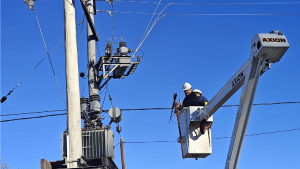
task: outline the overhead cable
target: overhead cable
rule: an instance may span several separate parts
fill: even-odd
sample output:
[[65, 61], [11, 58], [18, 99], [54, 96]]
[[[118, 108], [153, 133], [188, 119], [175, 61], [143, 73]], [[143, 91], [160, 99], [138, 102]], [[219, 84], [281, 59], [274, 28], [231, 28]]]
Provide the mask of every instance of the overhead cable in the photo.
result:
[[[108, 88], [108, 84], [106, 84], [106, 89], [105, 93], [102, 104], [101, 109], [101, 111], [104, 105], [105, 100]], [[105, 112], [107, 111], [102, 111]], [[100, 97], [100, 99], [101, 99], [101, 98]]]
[[64, 110], [55, 110], [47, 111], [33, 112], [23, 113], [9, 114], [1, 114], [0, 116], [7, 116], [22, 115], [32, 114], [43, 113], [55, 112], [60, 111], [67, 111], [67, 109], [62, 109]]
[[79, 52], [81, 41], [82, 34], [84, 25], [85, 15], [84, 15], [83, 19], [79, 22], [77, 26], [81, 24], [82, 24], [81, 31], [78, 44], [77, 51], [77, 55]]
[[[7, 100], [7, 98], [15, 89], [21, 85], [21, 84], [33, 71], [34, 70], [48, 57], [49, 57], [50, 54], [65, 40], [63, 39], [48, 53], [47, 54], [32, 70], [19, 82], [17, 86], [16, 86], [10, 91], [9, 92], [7, 95], [2, 97], [1, 99], [1, 103], [2, 103]], [[80, 23], [84, 21], [82, 21], [81, 20], [78, 24], [78, 25], [82, 24]], [[38, 17], [37, 19], [38, 23], [39, 24]], [[41, 29], [39, 25], [39, 27], [41, 32]], [[31, 10], [33, 10], [32, 8]], [[37, 17], [37, 14], [36, 16]], [[43, 40], [44, 42], [44, 39]]]
[[152, 20], [155, 13], [161, 2], [161, 0], [160, 0], [155, 9], [153, 14], [152, 15], [152, 16], [148, 24], [142, 37], [140, 43], [142, 42], [143, 38], [144, 38], [147, 31]]
[[38, 17], [35, 11], [34, 10], [33, 8], [32, 10], [34, 13], [36, 17], [40, 32], [44, 45], [46, 51], [48, 56], [49, 60], [52, 70], [54, 76], [58, 87], [62, 98], [66, 107], [67, 107], [67, 104], [64, 98], [60, 87], [55, 73], [52, 63], [49, 53], [47, 49], [47, 48], [42, 32]]
[[[262, 105], [274, 105], [285, 104], [289, 104], [300, 103], [300, 101], [297, 101], [293, 102], [281, 102], [269, 103], [265, 103], [253, 104], [253, 106]], [[238, 105], [224, 105], [222, 106], [220, 107], [229, 107], [240, 106]]]
[[111, 3], [113, 15], [112, 13], [113, 17], [112, 24], [112, 39], [111, 44], [113, 50], [113, 44], [114, 44], [113, 40], [114, 32], [114, 19], [115, 15], [114, 14], [114, 10], [113, 3]]
[[[255, 136], [262, 135], [273, 134], [287, 132], [300, 130], [300, 128], [297, 128], [293, 129], [282, 130], [278, 131], [268, 132], [253, 134], [248, 134], [244, 136]], [[145, 141], [141, 142], [123, 142], [126, 143], [140, 143], [138, 144], [143, 143], [165, 143], [174, 142], [178, 142], [176, 141]], [[220, 137], [218, 138], [211, 138], [214, 139], [227, 139], [232, 137]]]
[[[260, 135], [273, 134], [285, 132], [296, 131], [296, 130], [300, 130], [300, 128], [295, 128], [297, 129], [291, 129], [276, 131], [268, 132], [253, 134], [248, 134], [244, 136], [256, 136]], [[217, 138], [211, 138], [214, 139], [219, 139], [232, 138], [230, 137], [221, 137]]]
[[[262, 14], [264, 13], [258, 14], [216, 14], [210, 13], [212, 14], [206, 13], [167, 13], [163, 15], [175, 15], [196, 16], [278, 16], [276, 15], [285, 16], [296, 16], [300, 15], [300, 14], [275, 14], [277, 13], [271, 14]], [[114, 11], [114, 13], [118, 13], [133, 14], [153, 14], [153, 13], [141, 12], [135, 12], [119, 11]], [[107, 12], [109, 13], [113, 11], [101, 10], [97, 10], [97, 12]], [[155, 14], [159, 14], [157, 13], [155, 13]]]
[[[22, 115], [29, 114], [42, 113], [51, 112], [62, 111], [66, 111], [66, 109], [63, 109], [59, 110], [52, 110], [48, 111], [34, 112], [23, 113], [11, 114], [1, 114], [0, 116], [5, 116]], [[138, 108], [136, 109], [119, 109], [122, 111], [133, 111], [150, 110], [170, 110], [173, 108]], [[299, 105], [300, 101], [296, 101], [298, 102], [281, 102], [271, 103], [267, 103], [253, 104], [253, 106], [264, 105], [272, 105], [289, 104], [293, 104], [298, 103]], [[223, 105], [225, 106], [220, 106], [223, 107], [235, 107], [240, 105]], [[107, 112], [110, 110], [102, 110], [102, 112]]]
[[290, 15], [294, 16], [293, 15], [297, 16], [295, 15], [300, 15], [300, 14], [206, 14], [196, 13], [192, 14], [182, 13], [170, 13], [167, 15], [179, 15], [194, 16], [270, 16], [283, 15], [292, 16]]
[[156, 19], [153, 23], [148, 32], [146, 35], [144, 33], [144, 38], [143, 38], [138, 46], [135, 50], [135, 51], [132, 56], [133, 58], [135, 54], [139, 49], [149, 34], [157, 22], [163, 17], [167, 15], [167, 14], [162, 15], [161, 16], [162, 12], [169, 6], [174, 4], [169, 4], [165, 6], [158, 15]]
[[64, 41], [64, 39], [62, 40], [53, 48], [51, 52], [44, 57], [29, 73], [18, 83], [19, 84], [15, 86], [7, 95], [2, 97], [1, 102], [2, 103], [6, 100], [9, 95], [18, 87], [19, 87], [24, 80], [40, 65], [48, 56], [49, 55]]
[[[178, 5], [263, 5], [280, 4], [278, 5], [287, 4], [300, 4], [300, 2], [196, 2], [192, 3], [187, 2], [183, 3], [172, 3]], [[155, 2], [137, 1], [132, 1], [118, 0], [113, 1], [115, 2], [119, 2], [134, 3], [151, 4], [156, 4], [159, 2]], [[170, 4], [167, 2], [161, 2], [161, 4]]]
[[[30, 117], [26, 118], [22, 118], [14, 119], [4, 120], [0, 121], [1, 122], [5, 122], [21, 120], [25, 120], [39, 118], [54, 116], [65, 115], [68, 113], [64, 113], [62, 114], [54, 114], [42, 116]], [[172, 108], [141, 108], [139, 109], [119, 109], [122, 111], [131, 111], [152, 110], [169, 110]], [[43, 113], [49, 112], [62, 111], [66, 111], [66, 109], [62, 109], [64, 110], [54, 110], [50, 111], [32, 112], [26, 113], [10, 114], [6, 114], [0, 116], [24, 115], [26, 114]], [[300, 103], [300, 101], [298, 102], [283, 102], [273, 103], [269, 103], [253, 104], [253, 106], [258, 105], [270, 105], [287, 104]], [[227, 107], [238, 106], [240, 105], [227, 105], [223, 106], [220, 107]], [[299, 130], [297, 129], [289, 129], [291, 130], [286, 130], [288, 131]], [[269, 132], [267, 133], [262, 133], [265, 134], [270, 134], [274, 132]], [[261, 133], [259, 134], [254, 134], [248, 136], [257, 135], [261, 135]], [[108, 110], [102, 110], [102, 112], [108, 112]], [[222, 139], [223, 137], [219, 138], [213, 138], [216, 139]], [[103, 102], [102, 106], [103, 108], [104, 100]], [[283, 132], [281, 131], [276, 131], [279, 132]], [[223, 138], [227, 138], [227, 137], [225, 137]], [[283, 131], [285, 131], [284, 129]], [[104, 98], [105, 100], [105, 97]]]
[[54, 114], [42, 116], [38, 116], [32, 117], [22, 118], [14, 119], [4, 120], [0, 121], [1, 122], [7, 122], [11, 121], [24, 120], [32, 119], [41, 118], [53, 116], [67, 115], [67, 113], [64, 113], [60, 114]]
[[[160, 13], [156, 13], [142, 12], [126, 12], [118, 11], [114, 11], [114, 13], [122, 13], [135, 14], [158, 14]], [[97, 12], [103, 12], [101, 13], [105, 12], [110, 13], [113, 11], [105, 10], [97, 10]]]

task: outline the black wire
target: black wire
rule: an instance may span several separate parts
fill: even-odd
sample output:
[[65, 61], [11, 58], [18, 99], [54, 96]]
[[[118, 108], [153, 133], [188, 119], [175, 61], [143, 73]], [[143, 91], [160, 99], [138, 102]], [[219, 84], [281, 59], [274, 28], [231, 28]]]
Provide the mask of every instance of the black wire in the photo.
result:
[[81, 20], [76, 27], [76, 29], [78, 25], [79, 26], [81, 24], [82, 24], [80, 36], [77, 49], [77, 55], [79, 52], [81, 41], [82, 34], [84, 25], [85, 15], [84, 16], [82, 20]]
[[[163, 15], [172, 15], [176, 16], [180, 15], [184, 16], [274, 16], [279, 15], [292, 16], [296, 16], [300, 15], [300, 14], [284, 14], [280, 13], [266, 14], [263, 13], [259, 14], [250, 14], [252, 13], [244, 14], [223, 14], [207, 13], [167, 13]], [[157, 14], [159, 13], [154, 13], [140, 12], [136, 12], [120, 11], [114, 11], [114, 13], [118, 13], [131, 14]], [[110, 12], [112, 11], [100, 10], [96, 10], [99, 12]]]
[[[262, 105], [272, 105], [287, 104], [300, 103], [300, 101], [295, 101], [297, 102], [281, 102], [271, 103], [267, 103], [253, 104], [253, 106]], [[238, 105], [225, 105], [223, 106], [220, 107], [229, 107], [240, 106]]]
[[42, 116], [31, 117], [25, 118], [12, 119], [8, 120], [4, 120], [0, 121], [1, 122], [18, 121], [16, 120], [25, 120], [39, 118], [48, 117], [52, 116], [67, 115], [67, 113], [64, 113], [60, 114], [54, 114]]
[[[5, 98], [3, 97], [7, 98], [16, 88], [20, 86], [23, 81], [39, 66], [48, 56], [49, 55], [64, 41], [64, 39], [60, 41], [52, 50], [53, 51], [49, 51], [51, 52], [45, 56], [30, 72], [17, 84], [19, 85], [16, 85], [6, 96], [2, 97]], [[3, 103], [6, 99], [5, 99], [3, 102], [1, 98], [1, 103]]]
[[[105, 96], [104, 96], [101, 108], [101, 111], [104, 105], [105, 100], [107, 91], [108, 89], [108, 84], [106, 84], [106, 87]], [[108, 111], [107, 109], [106, 111]]]
[[[268, 132], [262, 133], [252, 134], [244, 135], [247, 136], [255, 136], [262, 135], [273, 134], [287, 132], [300, 130], [300, 128], [296, 128], [294, 129], [290, 129], [278, 131]], [[164, 142], [162, 143], [174, 142], [178, 142], [176, 141], [145, 141], [143, 142], [123, 142], [126, 143], [159, 143]], [[214, 139], [223, 139], [232, 138], [230, 137], [221, 137], [217, 138], [211, 138]]]
[[[42, 113], [49, 112], [62, 111], [66, 111], [66, 109], [62, 109], [60, 110], [53, 110], [49, 111], [33, 112], [24, 113], [12, 114], [6, 114], [0, 115], [1, 116], [5, 116], [20, 115], [29, 114]], [[167, 110], [172, 108], [139, 108], [137, 109], [119, 109], [122, 111], [132, 111], [149, 110]], [[298, 102], [283, 102], [271, 103], [267, 103], [253, 104], [253, 106], [262, 105], [272, 105], [287, 104], [291, 104], [300, 103], [300, 101], [296, 101]], [[220, 107], [229, 107], [240, 106], [238, 105], [225, 105], [223, 106]], [[104, 110], [101, 112], [107, 112], [110, 110]]]
[[120, 143], [121, 142], [117, 143], [114, 147], [114, 148], [120, 144]]
[[64, 110], [54, 110], [48, 111], [34, 112], [22, 113], [12, 114], [8, 114], [0, 115], [1, 116], [7, 116], [22, 115], [29, 114], [44, 113], [52, 112], [63, 111], [67, 111], [67, 109], [62, 109]]
[[126, 111], [130, 111], [143, 110], [161, 110], [172, 109], [170, 108], [140, 108], [138, 109], [121, 109], [119, 110]]
[[34, 13], [36, 17], [39, 28], [39, 29], [41, 36], [41, 37], [43, 41], [46, 52], [48, 56], [48, 57], [52, 70], [54, 76], [58, 87], [62, 98], [65, 105], [67, 108], [67, 104], [64, 98], [59, 84], [54, 70], [53, 65], [51, 60], [50, 55], [48, 51], [47, 46], [45, 40], [43, 36], [42, 30], [40, 25], [38, 17], [35, 11], [33, 10], [32, 10]]
[[[20, 86], [23, 81], [36, 69], [47, 57], [49, 57], [50, 63], [52, 68], [53, 68], [52, 65], [50, 58], [49, 54], [50, 55], [64, 40], [63, 38], [48, 54], [47, 47], [45, 46], [47, 53], [47, 54], [32, 70], [17, 84], [19, 85], [16, 85], [12, 90], [11, 89], [7, 95], [2, 97], [1, 99], [1, 103], [3, 103], [7, 98], [16, 88]], [[85, 16], [82, 21], [80, 21], [78, 25], [75, 27], [78, 28], [76, 27], [82, 23], [80, 22], [84, 22]], [[38, 17], [37, 20], [39, 27], [40, 28], [39, 22], [38, 19]], [[36, 11], [33, 11], [36, 16], [37, 17], [37, 16], [35, 12]], [[41, 34], [43, 41], [44, 41], [43, 37]], [[64, 98], [63, 99], [64, 101]]]
[[[27, 118], [23, 118], [7, 120], [0, 121], [1, 122], [6, 122], [20, 120], [24, 120], [37, 118], [41, 118], [51, 116], [64, 115], [68, 114], [66, 113], [62, 114], [57, 114], [41, 116], [31, 117]], [[64, 111], [68, 111], [65, 109], [61, 110], [54, 110], [48, 111], [34, 112], [24, 113], [12, 114], [8, 114], [0, 115], [0, 116], [4, 116], [21, 115], [28, 114], [43, 113], [47, 112]], [[137, 111], [144, 110], [165, 110], [169, 109], [170, 110], [172, 108], [141, 108], [139, 109], [119, 109], [122, 111], [134, 111], [139, 110]], [[269, 103], [253, 104], [254, 105], [270, 105], [287, 104], [300, 103], [300, 101], [296, 102], [285, 102]], [[224, 106], [221, 107], [227, 107], [238, 106], [240, 105], [226, 105]], [[105, 100], [106, 94], [105, 94], [102, 106], [102, 108]], [[107, 112], [110, 110], [102, 110], [102, 112]], [[299, 130], [297, 129], [290, 129], [293, 130]], [[213, 138], [216, 139], [220, 139], [218, 138]], [[223, 138], [228, 138], [226, 137], [225, 137]], [[279, 130], [278, 132], [280, 132]]]
[[163, 143], [174, 142], [178, 142], [176, 141], [149, 141], [147, 142], [123, 142], [126, 143]]
[[[174, 3], [172, 4], [189, 5], [197, 5], [211, 4], [215, 5], [213, 4], [220, 5], [218, 4], [225, 5], [243, 5], [262, 5], [279, 4], [300, 4], [300, 2], [204, 2], [194, 3], [190, 3], [186, 2], [188, 3]], [[113, 2], [120, 2], [135, 3], [152, 4], [156, 4], [159, 2], [154, 2], [138, 1], [129, 1], [123, 0], [125, 1], [120, 0], [116, 0]], [[161, 2], [161, 4], [170, 4], [170, 2]]]

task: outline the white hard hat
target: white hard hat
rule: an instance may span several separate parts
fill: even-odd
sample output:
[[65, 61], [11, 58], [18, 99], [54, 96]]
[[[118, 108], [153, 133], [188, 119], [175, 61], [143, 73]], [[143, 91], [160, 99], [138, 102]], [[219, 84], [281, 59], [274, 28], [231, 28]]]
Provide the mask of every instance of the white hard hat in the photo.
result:
[[183, 86], [183, 88], [182, 88], [184, 91], [192, 88], [192, 86], [188, 83], [186, 82]]
[[201, 90], [197, 89], [193, 90], [194, 93], [200, 93], [202, 96], [202, 94]]

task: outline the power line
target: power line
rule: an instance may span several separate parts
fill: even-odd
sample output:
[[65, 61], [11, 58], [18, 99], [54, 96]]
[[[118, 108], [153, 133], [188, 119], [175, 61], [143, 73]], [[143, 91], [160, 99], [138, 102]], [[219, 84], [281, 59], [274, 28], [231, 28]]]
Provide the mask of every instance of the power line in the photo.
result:
[[[104, 105], [105, 100], [107, 91], [108, 89], [108, 82], [106, 85], [106, 89], [105, 93], [102, 104], [101, 109], [101, 111]], [[100, 97], [100, 99], [101, 99], [101, 98]], [[105, 112], [105, 111], [104, 110], [104, 112]]]
[[198, 13], [193, 14], [177, 13], [170, 13], [167, 15], [178, 15], [193, 16], [280, 16], [278, 15], [282, 16], [280, 15], [287, 16], [295, 16], [300, 15], [300, 14], [202, 14], [200, 13], [196, 14]]
[[143, 38], [144, 38], [150, 24], [156, 11], [159, 6], [161, 2], [161, 0], [160, 0], [155, 9], [153, 14], [152, 15], [152, 16], [145, 30], [144, 34], [141, 39], [140, 44], [143, 40]]
[[[113, 15], [112, 26], [112, 37], [111, 46], [113, 50], [113, 44], [114, 44], [113, 40], [114, 32], [114, 21], [115, 13], [113, 12], [112, 17]], [[112, 12], [113, 10], [114, 11], [113, 3], [111, 4], [112, 8]]]
[[[174, 3], [172, 4], [179, 5], [275, 5], [280, 4], [278, 5], [287, 4], [300, 4], [300, 2], [202, 2], [190, 3], [186, 2], [188, 3]], [[150, 4], [156, 4], [159, 2], [155, 2], [137, 1], [128, 1], [116, 0], [113, 2], [120, 2], [133, 3]], [[161, 4], [171, 4], [168, 2], [161, 2]]]
[[9, 114], [0, 115], [1, 116], [8, 116], [23, 115], [31, 114], [44, 113], [54, 112], [61, 111], [67, 111], [67, 109], [62, 109], [64, 110], [55, 110], [47, 111], [33, 112], [23, 113]]
[[[24, 113], [8, 114], [1, 114], [0, 116], [5, 116], [22, 115], [31, 114], [42, 113], [51, 112], [62, 111], [66, 111], [66, 109], [63, 109], [59, 110], [52, 110], [48, 111], [32, 112]], [[172, 108], [137, 108], [135, 109], [119, 109], [122, 111], [134, 111], [151, 110], [169, 110]], [[295, 101], [297, 102], [281, 102], [271, 103], [267, 103], [253, 104], [253, 106], [266, 105], [272, 105], [289, 104], [294, 104], [298, 103], [299, 105], [300, 101]], [[240, 105], [223, 105], [225, 106], [220, 106], [223, 107], [235, 107]], [[110, 110], [102, 110], [102, 112], [107, 112]]]
[[[156, 13], [142, 12], [127, 12], [117, 11], [113, 11], [114, 13], [121, 13], [134, 14], [158, 14], [160, 13]], [[97, 10], [97, 12], [104, 12], [111, 13], [112, 11], [104, 10]]]
[[82, 24], [80, 36], [77, 49], [77, 55], [79, 52], [81, 41], [81, 37], [82, 37], [84, 22], [85, 18], [85, 14], [83, 18], [80, 22], [79, 22], [77, 26], [80, 26], [78, 25]]
[[178, 142], [176, 141], [146, 141], [144, 142], [123, 142], [126, 143], [165, 143], [174, 142]]
[[[12, 90], [11, 89], [7, 95], [2, 97], [1, 99], [1, 103], [5, 102], [6, 101], [8, 96], [18, 87], [19, 87], [24, 80], [41, 64], [48, 56], [49, 58], [49, 59], [53, 72], [54, 72], [50, 57], [50, 55], [64, 40], [63, 38], [49, 53], [46, 46], [45, 47], [47, 52], [47, 54], [32, 70], [17, 84]], [[33, 11], [35, 15], [36, 16], [40, 31], [44, 44], [45, 45], [45, 42], [42, 34], [41, 29], [38, 18], [34, 10]], [[76, 27], [82, 23], [80, 22], [84, 22], [84, 18], [82, 21], [80, 21]], [[60, 92], [62, 96], [61, 89], [60, 91]], [[55, 75], [55, 78], [57, 81], [56, 77]], [[65, 101], [63, 97], [64, 103]], [[59, 88], [60, 90], [60, 87]], [[66, 103], [65, 104], [66, 106]]]
[[[268, 132], [253, 134], [244, 135], [247, 136], [255, 136], [262, 135], [273, 134], [287, 132], [300, 130], [300, 128], [294, 128], [296, 129], [291, 129], [276, 131]], [[142, 142], [123, 142], [126, 143], [138, 143], [140, 144], [143, 143], [141, 144], [146, 143], [165, 143], [174, 142], [178, 142], [176, 141], [146, 141]], [[214, 139], [227, 139], [232, 137], [220, 137], [218, 138], [211, 138]]]
[[[262, 14], [264, 13], [258, 14], [250, 14], [252, 13], [244, 14], [218, 14], [210, 13], [212, 14], [206, 13], [167, 13], [163, 15], [172, 15], [177, 16], [175, 15], [192, 16], [296, 16], [300, 15], [300, 14], [275, 14], [277, 13], [271, 14]], [[157, 14], [159, 13], [154, 13], [140, 12], [136, 12], [118, 11], [113, 11], [101, 10], [97, 10], [97, 12], [106, 12], [110, 13], [112, 12], [116, 13], [133, 14]]]
[[[265, 103], [253, 104], [253, 106], [262, 105], [276, 105], [285, 104], [289, 104], [300, 103], [300, 101], [297, 101], [293, 102], [281, 102], [269, 103]], [[223, 106], [220, 107], [229, 107], [240, 106], [238, 105], [225, 105]]]
[[[247, 136], [256, 136], [261, 135], [274, 134], [278, 133], [287, 132], [293, 131], [300, 130], [300, 128], [295, 128], [297, 129], [290, 129], [277, 131], [267, 132], [262, 133], [252, 134], [244, 135]], [[221, 139], [232, 138], [230, 137], [221, 137], [217, 138], [211, 138], [214, 139]]]
[[26, 120], [30, 119], [41, 118], [53, 116], [67, 115], [67, 113], [64, 113], [60, 114], [54, 114], [42, 116], [30, 117], [26, 118], [22, 118], [14, 119], [4, 120], [0, 121], [1, 122], [18, 121], [16, 120]]
[[1, 102], [2, 103], [6, 100], [9, 95], [18, 87], [19, 87], [24, 80], [40, 65], [48, 56], [49, 55], [64, 41], [64, 39], [62, 40], [53, 48], [51, 52], [44, 57], [29, 73], [18, 83], [19, 84], [15, 86], [7, 95], [2, 97]]
[[33, 8], [32, 10], [34, 13], [36, 17], [40, 32], [44, 45], [45, 49], [47, 53], [48, 57], [52, 70], [54, 76], [58, 87], [62, 98], [64, 102], [65, 106], [67, 106], [66, 102], [64, 98], [60, 87], [55, 73], [52, 63], [49, 53], [47, 49], [47, 48], [42, 32], [38, 17], [35, 11], [34, 10]]
[[[135, 51], [132, 56], [133, 58], [135, 54], [139, 49], [149, 34], [155, 25], [162, 17], [166, 16], [166, 14], [162, 15], [161, 15], [164, 10], [169, 6], [173, 4], [169, 4], [165, 6], [158, 15], [156, 19], [153, 23], [148, 32], [147, 31], [147, 35], [146, 32], [147, 30], [149, 25], [152, 19], [151, 17], [151, 20], [150, 19], [149, 23], [141, 40], [140, 44], [138, 46], [135, 50]], [[158, 9], [159, 4], [158, 4], [152, 16], [153, 17], [155, 12], [156, 12], [157, 7]]]
[[[66, 109], [62, 109], [60, 110], [51, 110], [47, 111], [33, 112], [24, 113], [6, 114], [1, 114], [0, 116], [6, 116], [23, 115], [29, 114], [44, 113], [60, 111], [67, 111]], [[122, 111], [133, 111], [150, 110], [170, 110], [173, 108], [140, 108], [138, 109], [119, 109]], [[283, 102], [271, 103], [267, 103], [253, 104], [253, 106], [270, 105], [288, 104], [291, 104], [300, 103], [300, 101], [296, 102]], [[0, 122], [4, 122], [20, 120], [24, 120], [36, 118], [40, 118], [44, 117], [53, 116], [51, 115], [47, 115], [45, 116], [40, 116], [25, 118], [16, 119], [6, 120], [0, 121]], [[240, 106], [238, 105], [225, 105], [223, 106], [220, 107], [229, 107]], [[102, 110], [102, 112], [107, 112], [110, 110]], [[63, 115], [68, 114], [66, 113], [64, 114], [57, 114], [59, 115]], [[104, 102], [103, 100], [102, 107], [103, 107]], [[54, 117], [56, 115], [54, 114], [53, 114]], [[219, 138], [214, 138], [217, 139]]]

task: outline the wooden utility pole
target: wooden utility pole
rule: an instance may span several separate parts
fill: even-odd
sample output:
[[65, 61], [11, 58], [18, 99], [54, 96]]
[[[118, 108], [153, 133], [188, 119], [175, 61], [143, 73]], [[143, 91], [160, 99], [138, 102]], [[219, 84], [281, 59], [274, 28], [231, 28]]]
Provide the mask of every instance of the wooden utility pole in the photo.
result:
[[124, 152], [124, 142], [122, 136], [120, 139], [120, 143], [121, 155], [122, 169], [126, 169], [125, 163]]
[[64, 0], [64, 11], [65, 33], [65, 55], [66, 69], [67, 103], [67, 114], [68, 130], [67, 128], [68, 134], [68, 138], [67, 168], [76, 168], [80, 166], [78, 162], [81, 157], [82, 153], [81, 126], [80, 98], [79, 88], [78, 65], [77, 43], [76, 36], [76, 30], [75, 13], [74, 0]]

